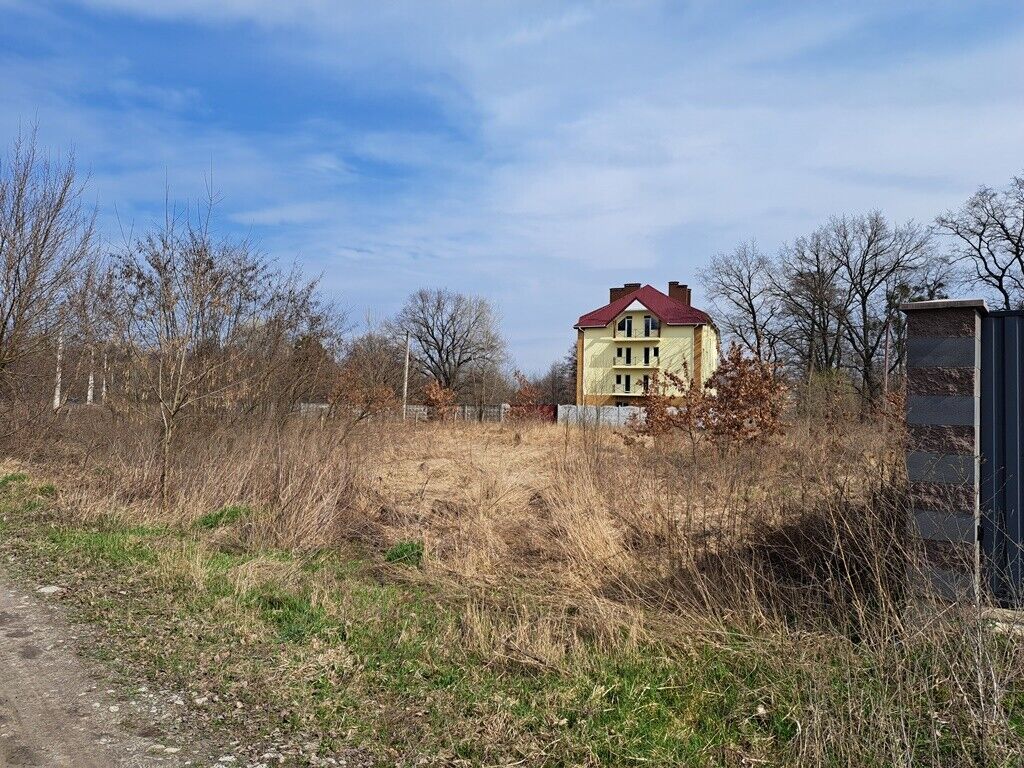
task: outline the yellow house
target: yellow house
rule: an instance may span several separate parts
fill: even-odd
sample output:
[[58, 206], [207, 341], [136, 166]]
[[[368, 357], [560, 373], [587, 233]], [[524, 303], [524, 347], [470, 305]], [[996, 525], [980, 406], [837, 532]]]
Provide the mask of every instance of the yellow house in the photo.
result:
[[674, 281], [669, 283], [667, 295], [651, 286], [632, 283], [610, 289], [610, 303], [580, 317], [575, 327], [578, 331], [577, 346], [576, 401], [577, 405], [631, 405], [644, 395], [654, 373], [659, 370], [692, 377], [699, 371], [701, 385], [716, 371], [719, 355], [719, 339], [717, 330], [710, 316], [690, 304], [691, 291], [687, 286]]

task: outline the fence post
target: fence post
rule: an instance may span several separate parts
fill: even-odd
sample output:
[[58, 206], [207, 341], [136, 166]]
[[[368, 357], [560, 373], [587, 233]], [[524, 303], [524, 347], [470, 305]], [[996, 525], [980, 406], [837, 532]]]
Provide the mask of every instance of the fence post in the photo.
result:
[[925, 578], [929, 578], [934, 592], [945, 599], [980, 599], [981, 589], [979, 484], [980, 468], [981, 317], [987, 311], [983, 300], [937, 300], [904, 304], [899, 308], [907, 314], [907, 390], [906, 413], [908, 436], [906, 455], [913, 534], [920, 540]]

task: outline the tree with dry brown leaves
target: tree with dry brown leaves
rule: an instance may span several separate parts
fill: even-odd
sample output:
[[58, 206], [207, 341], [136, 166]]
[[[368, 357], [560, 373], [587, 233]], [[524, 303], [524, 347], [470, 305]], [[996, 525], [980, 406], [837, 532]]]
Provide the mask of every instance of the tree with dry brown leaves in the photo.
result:
[[631, 420], [630, 427], [636, 434], [648, 436], [657, 440], [676, 434], [685, 435], [689, 443], [692, 457], [695, 462], [701, 433], [711, 402], [710, 394], [688, 374], [688, 367], [684, 364], [683, 374], [677, 374], [670, 371], [657, 371], [653, 374], [646, 391], [638, 403], [644, 410], [645, 418]]
[[424, 391], [424, 400], [429, 410], [430, 418], [434, 420], [443, 421], [448, 419], [452, 416], [456, 399], [456, 394], [454, 390], [446, 388], [435, 379], [427, 384]]
[[755, 358], [745, 356], [739, 346], [734, 342], [705, 386], [715, 392], [706, 414], [705, 429], [720, 448], [726, 450], [736, 445], [760, 443], [782, 432], [782, 418], [785, 402], [786, 388], [772, 366]]

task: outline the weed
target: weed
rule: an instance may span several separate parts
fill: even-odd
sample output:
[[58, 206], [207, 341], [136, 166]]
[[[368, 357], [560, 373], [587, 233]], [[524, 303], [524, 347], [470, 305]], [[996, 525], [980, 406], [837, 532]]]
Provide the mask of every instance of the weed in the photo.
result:
[[[107, 626], [118, 653], [173, 687], [209, 690], [227, 701], [252, 696], [250, 729], [319, 733], [324, 751], [360, 742], [393, 764], [401, 755], [434, 754], [442, 761], [477, 764], [570, 765], [909, 764], [955, 766], [1021, 763], [1024, 659], [1016, 634], [999, 635], [968, 611], [928, 611], [907, 601], [899, 580], [907, 567], [899, 499], [902, 469], [877, 430], [854, 421], [826, 432], [810, 422], [777, 439], [770, 451], [703, 452], [673, 438], [628, 447], [607, 432], [526, 424], [514, 430], [457, 424], [363, 426], [340, 441], [327, 423], [204, 433], [184, 450], [172, 476], [173, 505], [157, 504], [152, 468], [119, 446], [132, 444], [127, 431], [91, 458], [98, 469], [84, 480], [70, 469], [58, 516], [52, 498], [7, 481], [0, 549], [21, 568], [56, 576], [73, 573], [89, 588], [67, 593], [88, 617]], [[395, 542], [382, 559], [414, 568], [381, 568], [381, 542]], [[222, 528], [244, 521], [225, 548]], [[416, 571], [429, 547], [432, 568]]]
[[16, 485], [27, 482], [28, 476], [23, 473], [10, 473], [0, 477], [0, 492], [4, 491]]
[[422, 564], [424, 549], [422, 542], [414, 541], [403, 541], [397, 543], [388, 549], [384, 556], [385, 561], [390, 563], [407, 565], [418, 567]]
[[208, 530], [213, 530], [224, 526], [228, 526], [238, 521], [247, 516], [251, 515], [252, 511], [249, 507], [242, 505], [228, 505], [200, 517], [194, 525], [198, 528]]

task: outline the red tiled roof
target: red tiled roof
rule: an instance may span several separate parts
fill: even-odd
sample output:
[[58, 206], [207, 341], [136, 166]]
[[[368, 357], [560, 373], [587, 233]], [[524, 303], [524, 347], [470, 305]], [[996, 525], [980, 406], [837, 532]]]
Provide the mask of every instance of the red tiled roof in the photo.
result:
[[581, 316], [575, 326], [577, 328], [590, 328], [607, 326], [627, 307], [636, 300], [648, 309], [665, 325], [698, 325], [711, 323], [711, 318], [704, 312], [670, 297], [650, 285], [645, 285], [600, 308]]

